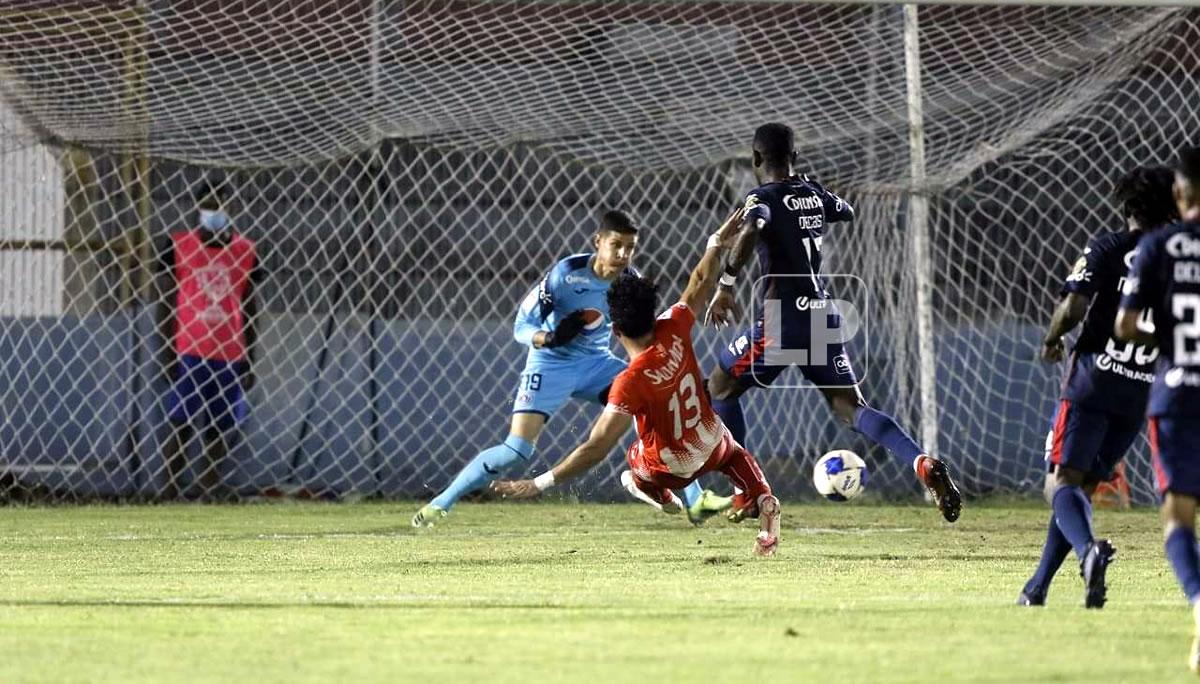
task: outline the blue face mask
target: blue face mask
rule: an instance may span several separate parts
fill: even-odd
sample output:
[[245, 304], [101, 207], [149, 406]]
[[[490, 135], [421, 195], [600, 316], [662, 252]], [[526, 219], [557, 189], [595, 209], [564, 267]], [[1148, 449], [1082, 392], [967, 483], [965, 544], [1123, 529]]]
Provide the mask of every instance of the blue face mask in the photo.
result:
[[200, 222], [202, 226], [214, 232], [222, 231], [230, 226], [230, 220], [228, 215], [224, 211], [216, 210], [200, 210]]

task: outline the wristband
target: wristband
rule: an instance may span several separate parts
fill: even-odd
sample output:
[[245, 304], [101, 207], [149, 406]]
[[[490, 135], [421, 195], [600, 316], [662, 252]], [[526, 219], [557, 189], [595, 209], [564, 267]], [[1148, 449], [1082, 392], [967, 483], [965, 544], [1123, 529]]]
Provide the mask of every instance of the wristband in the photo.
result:
[[733, 287], [736, 283], [737, 278], [727, 273], [723, 273], [719, 281], [719, 285], [726, 287]]
[[552, 471], [548, 471], [537, 476], [532, 480], [539, 492], [543, 492], [551, 487], [555, 486], [555, 478]]
[[708, 250], [720, 247], [720, 239], [718, 234], [715, 233], [709, 236], [706, 246], [706, 250]]

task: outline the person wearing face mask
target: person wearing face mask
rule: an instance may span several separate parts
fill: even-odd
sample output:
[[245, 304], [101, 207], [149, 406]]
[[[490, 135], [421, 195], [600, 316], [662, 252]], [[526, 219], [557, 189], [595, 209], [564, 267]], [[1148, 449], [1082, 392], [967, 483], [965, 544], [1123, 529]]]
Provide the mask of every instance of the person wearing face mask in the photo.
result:
[[[236, 440], [249, 410], [245, 395], [254, 384], [253, 361], [256, 347], [254, 282], [260, 278], [254, 242], [236, 232], [219, 193], [207, 190], [199, 197], [195, 228], [172, 233], [170, 245], [161, 257], [168, 285], [163, 299], [170, 311], [163, 321], [164, 341], [171, 354], [168, 370], [172, 384], [167, 410], [172, 432], [165, 446], [166, 482], [164, 498], [225, 498], [230, 494], [221, 480], [221, 464]], [[199, 485], [199, 491], [185, 489], [189, 442], [200, 433], [203, 461], [197, 465], [193, 483]]]

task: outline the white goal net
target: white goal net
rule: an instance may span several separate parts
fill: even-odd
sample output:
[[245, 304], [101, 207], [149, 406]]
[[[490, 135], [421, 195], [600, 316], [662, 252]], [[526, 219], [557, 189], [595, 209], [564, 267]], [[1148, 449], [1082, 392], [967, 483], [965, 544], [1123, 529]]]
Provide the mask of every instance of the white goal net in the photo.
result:
[[[466, 459], [503, 438], [524, 352], [510, 337], [517, 301], [559, 257], [584, 250], [601, 210], [623, 208], [645, 228], [635, 263], [677, 294], [708, 233], [753, 184], [746, 157], [757, 125], [780, 120], [796, 128], [803, 169], [857, 205], [857, 221], [834, 229], [825, 243], [828, 271], [858, 274], [871, 291], [867, 397], [919, 435], [937, 428], [937, 450], [954, 464], [970, 494], [1040, 490], [1043, 447], [1062, 369], [1035, 361], [1036, 348], [1061, 282], [1088, 236], [1121, 225], [1107, 195], [1118, 174], [1136, 164], [1167, 161], [1200, 131], [1200, 10], [1145, 7], [921, 6], [918, 11], [926, 177], [912, 182], [903, 6], [764, 2], [403, 0], [176, 0], [14, 1], [0, 9], [0, 498], [153, 498], [200, 493], [422, 496], [445, 485]], [[200, 434], [185, 445], [183, 470], [167, 467], [172, 356], [162, 323], [170, 324], [171, 233], [196, 227], [198, 187], [220, 186], [236, 230], [254, 241], [261, 272], [249, 414], [224, 457], [210, 465]], [[806, 496], [812, 460], [831, 447], [854, 448], [874, 466], [873, 489], [898, 496], [917, 493], [912, 477], [857, 434], [836, 424], [816, 390], [781, 389], [747, 394], [748, 445], [786, 496]], [[933, 336], [922, 349], [910, 204], [914, 196], [928, 197]], [[542, 463], [558, 459], [584, 436], [597, 407], [573, 402], [551, 421], [538, 446]], [[615, 495], [619, 454], [576, 488], [592, 498]], [[1152, 496], [1148, 456], [1140, 445], [1130, 457], [1130, 475], [1140, 499]], [[921, 409], [921, 354], [935, 363], [937, 415]], [[697, 345], [706, 371], [730, 336], [707, 330]]]

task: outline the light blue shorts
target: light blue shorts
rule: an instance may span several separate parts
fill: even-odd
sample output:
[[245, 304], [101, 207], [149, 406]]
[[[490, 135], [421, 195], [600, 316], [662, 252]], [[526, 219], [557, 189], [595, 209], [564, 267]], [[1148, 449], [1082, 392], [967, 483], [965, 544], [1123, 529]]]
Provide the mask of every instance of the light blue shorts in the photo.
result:
[[606, 403], [608, 389], [617, 375], [626, 368], [626, 362], [610, 354], [593, 358], [570, 360], [529, 360], [520, 377], [513, 406], [513, 413], [529, 412], [542, 414], [549, 419], [570, 397], [600, 403]]

